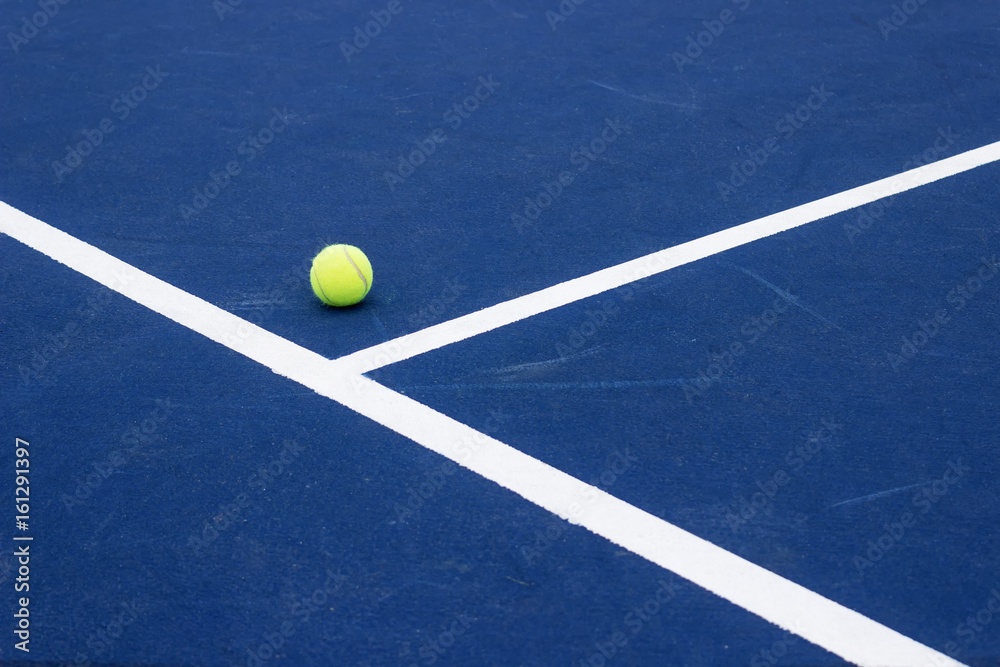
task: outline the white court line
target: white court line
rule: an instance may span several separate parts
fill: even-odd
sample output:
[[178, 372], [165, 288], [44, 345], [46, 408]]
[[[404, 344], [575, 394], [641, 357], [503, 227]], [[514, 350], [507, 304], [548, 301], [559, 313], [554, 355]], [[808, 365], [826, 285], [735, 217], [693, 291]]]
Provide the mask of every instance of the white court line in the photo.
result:
[[492, 330], [567, 304], [584, 299], [658, 273], [797, 227], [996, 161], [1000, 159], [1000, 141], [952, 157], [730, 228], [510, 300], [344, 356], [336, 360], [338, 370], [349, 373], [364, 373]]
[[269, 332], [138, 269], [90, 245], [0, 202], [0, 231], [137, 302], [301, 384], [450, 459], [547, 510], [589, 530], [685, 578], [731, 602], [851, 662], [868, 667], [961, 666], [956, 661], [885, 626], [633, 506], [451, 418], [360, 375], [347, 375], [337, 370], [336, 363]]

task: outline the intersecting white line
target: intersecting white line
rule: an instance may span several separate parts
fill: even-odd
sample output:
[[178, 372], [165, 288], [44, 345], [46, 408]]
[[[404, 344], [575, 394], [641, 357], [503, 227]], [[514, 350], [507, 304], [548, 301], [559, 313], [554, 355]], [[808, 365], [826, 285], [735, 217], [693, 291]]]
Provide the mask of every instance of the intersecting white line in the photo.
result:
[[1000, 159], [1000, 141], [958, 155], [739, 225], [522, 296], [341, 357], [336, 362], [339, 370], [346, 373], [364, 373], [463, 340], [576, 301], [584, 299], [658, 273], [797, 227], [996, 161]]
[[961, 666], [959, 662], [881, 624], [744, 559], [428, 407], [364, 377], [361, 373], [472, 336], [680, 265], [1000, 159], [1000, 142], [927, 166], [760, 219], [453, 320], [332, 362], [169, 284], [0, 201], [0, 231], [162, 315], [287, 377], [450, 459], [572, 523], [577, 524], [685, 578], [731, 602], [851, 662], [868, 667]]

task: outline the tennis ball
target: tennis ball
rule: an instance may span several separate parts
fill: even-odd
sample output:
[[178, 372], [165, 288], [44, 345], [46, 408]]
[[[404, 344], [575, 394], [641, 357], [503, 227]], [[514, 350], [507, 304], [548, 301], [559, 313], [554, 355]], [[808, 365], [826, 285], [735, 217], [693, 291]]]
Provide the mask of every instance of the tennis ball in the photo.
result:
[[371, 288], [373, 276], [372, 268], [368, 259], [360, 249], [351, 245], [337, 244], [327, 246], [314, 258], [310, 274], [311, 285], [316, 296], [327, 305], [342, 307], [358, 303], [365, 297]]

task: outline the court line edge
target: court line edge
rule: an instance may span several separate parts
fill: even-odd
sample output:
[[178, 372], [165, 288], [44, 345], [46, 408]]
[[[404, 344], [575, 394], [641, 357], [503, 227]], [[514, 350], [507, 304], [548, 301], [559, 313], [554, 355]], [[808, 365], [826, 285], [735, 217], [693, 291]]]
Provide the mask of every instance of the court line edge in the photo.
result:
[[[958, 667], [962, 664], [881, 624], [656, 517], [576, 478], [359, 374], [347, 374], [334, 362], [246, 321], [0, 201], [0, 231], [134, 301], [286, 377], [323, 395], [451, 460], [543, 508], [693, 582], [738, 606], [851, 662], [864, 667], [913, 667], [917, 665]], [[472, 459], [457, 452], [472, 451]]]
[[345, 373], [362, 374], [479, 335], [524, 319], [622, 286], [653, 275], [819, 220], [1000, 160], [1000, 142], [995, 142], [951, 157], [729, 228], [686, 242], [452, 319], [343, 356], [335, 360], [338, 369]]

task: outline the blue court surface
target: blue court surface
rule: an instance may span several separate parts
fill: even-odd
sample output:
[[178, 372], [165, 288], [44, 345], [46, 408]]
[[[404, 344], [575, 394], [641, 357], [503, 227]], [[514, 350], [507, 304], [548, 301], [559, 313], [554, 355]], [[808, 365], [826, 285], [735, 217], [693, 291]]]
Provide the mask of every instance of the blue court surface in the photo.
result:
[[[190, 0], [156, 3], [88, 3], [81, 0], [0, 0], [0, 425], [5, 513], [0, 519], [0, 664], [51, 666], [545, 666], [1000, 665], [1000, 7], [995, 0], [481, 1], [471, 2]], [[321, 305], [308, 284], [311, 257], [332, 242], [360, 246], [374, 265], [373, 289], [361, 304], [339, 310]]]

